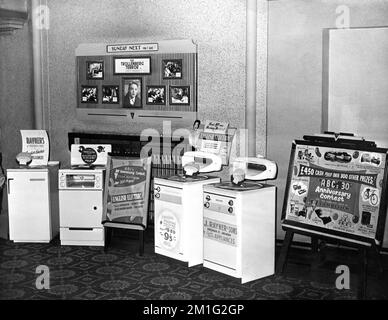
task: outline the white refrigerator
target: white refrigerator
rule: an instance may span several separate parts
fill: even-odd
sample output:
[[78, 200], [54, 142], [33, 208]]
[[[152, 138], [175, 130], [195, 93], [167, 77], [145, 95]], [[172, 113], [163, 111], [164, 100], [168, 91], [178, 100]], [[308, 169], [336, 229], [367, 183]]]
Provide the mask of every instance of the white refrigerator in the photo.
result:
[[59, 162], [51, 161], [47, 167], [29, 167], [23, 168], [7, 169], [7, 190], [8, 202], [9, 224], [9, 235], [11, 241], [18, 242], [38, 242], [47, 243], [51, 241], [59, 232], [58, 185], [58, 174]]

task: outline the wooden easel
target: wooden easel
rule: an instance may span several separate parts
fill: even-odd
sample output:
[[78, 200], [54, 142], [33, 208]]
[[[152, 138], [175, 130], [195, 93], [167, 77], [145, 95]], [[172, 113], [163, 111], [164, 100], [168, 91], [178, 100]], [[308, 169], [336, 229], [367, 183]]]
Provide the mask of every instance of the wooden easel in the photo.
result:
[[368, 253], [370, 252], [376, 255], [380, 274], [383, 274], [383, 268], [379, 251], [381, 247], [376, 245], [374, 241], [361, 243], [362, 242], [357, 243], [343, 239], [339, 239], [319, 234], [313, 234], [307, 231], [295, 230], [288, 227], [282, 227], [286, 232], [281, 251], [277, 262], [276, 269], [276, 274], [283, 274], [286, 266], [290, 246], [295, 233], [311, 237], [311, 245], [313, 254], [318, 254], [318, 246], [319, 240], [334, 241], [344, 245], [357, 248], [359, 251], [360, 264], [359, 277], [360, 284], [358, 288], [358, 299], [366, 299], [367, 295], [368, 258]]

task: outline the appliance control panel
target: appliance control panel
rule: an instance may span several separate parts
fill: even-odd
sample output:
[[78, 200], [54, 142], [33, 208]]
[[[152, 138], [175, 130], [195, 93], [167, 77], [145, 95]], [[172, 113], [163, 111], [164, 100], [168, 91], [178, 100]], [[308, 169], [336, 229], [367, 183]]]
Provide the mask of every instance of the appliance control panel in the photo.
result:
[[203, 200], [203, 205], [206, 210], [214, 211], [217, 212], [233, 216], [235, 215], [235, 204], [236, 200], [234, 197], [228, 196], [224, 196], [216, 194], [205, 192], [204, 191]]
[[97, 171], [90, 170], [82, 172], [74, 171], [70, 170], [68, 171], [59, 171], [59, 176], [58, 181], [59, 185], [59, 189], [92, 189], [99, 190], [103, 189], [103, 171]]

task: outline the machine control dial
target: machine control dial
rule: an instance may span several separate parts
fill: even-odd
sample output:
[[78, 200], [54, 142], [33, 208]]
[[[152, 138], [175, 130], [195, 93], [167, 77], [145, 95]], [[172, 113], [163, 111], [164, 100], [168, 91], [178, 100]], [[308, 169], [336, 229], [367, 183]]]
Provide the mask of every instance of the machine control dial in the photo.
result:
[[210, 207], [210, 203], [209, 202], [205, 202], [204, 205], [205, 208], [209, 208]]
[[229, 207], [228, 210], [229, 213], [233, 213], [233, 208], [231, 207]]
[[211, 197], [210, 199], [210, 195], [207, 195], [206, 198], [207, 201], [210, 201]]
[[159, 193], [155, 193], [155, 198], [160, 198], [160, 194]]
[[160, 192], [160, 186], [158, 186], [154, 189], [158, 192]]
[[233, 204], [233, 200], [229, 200], [228, 204], [230, 205], [228, 206], [233, 206], [234, 202]]

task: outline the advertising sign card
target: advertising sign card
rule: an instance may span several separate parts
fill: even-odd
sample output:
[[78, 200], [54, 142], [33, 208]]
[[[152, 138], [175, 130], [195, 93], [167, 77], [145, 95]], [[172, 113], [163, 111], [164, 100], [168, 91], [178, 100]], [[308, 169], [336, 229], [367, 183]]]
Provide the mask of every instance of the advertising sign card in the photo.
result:
[[204, 125], [204, 129], [197, 129], [196, 146], [199, 150], [203, 152], [215, 154], [221, 157], [223, 165], [228, 165], [229, 156], [234, 136], [236, 129], [229, 127], [229, 123], [207, 120]]
[[113, 222], [135, 224], [147, 226], [148, 201], [151, 169], [151, 157], [140, 159], [136, 159], [124, 157], [112, 157], [108, 157], [108, 163], [106, 176], [105, 193], [105, 218], [102, 222]]
[[26, 152], [30, 154], [32, 159], [30, 166], [47, 166], [49, 157], [49, 141], [47, 133], [45, 130], [20, 130], [22, 138], [22, 152]]
[[325, 146], [319, 145], [297, 144], [291, 158], [288, 186], [283, 212], [287, 221], [294, 222], [317, 229], [332, 231], [339, 235], [340, 233], [372, 239], [375, 238], [381, 210], [382, 198], [384, 197], [385, 183], [386, 153], [381, 151], [365, 151], [353, 149]]
[[95, 165], [106, 166], [108, 157], [108, 153], [111, 152], [111, 144], [71, 144], [71, 166], [80, 166], [84, 165], [89, 166]]

